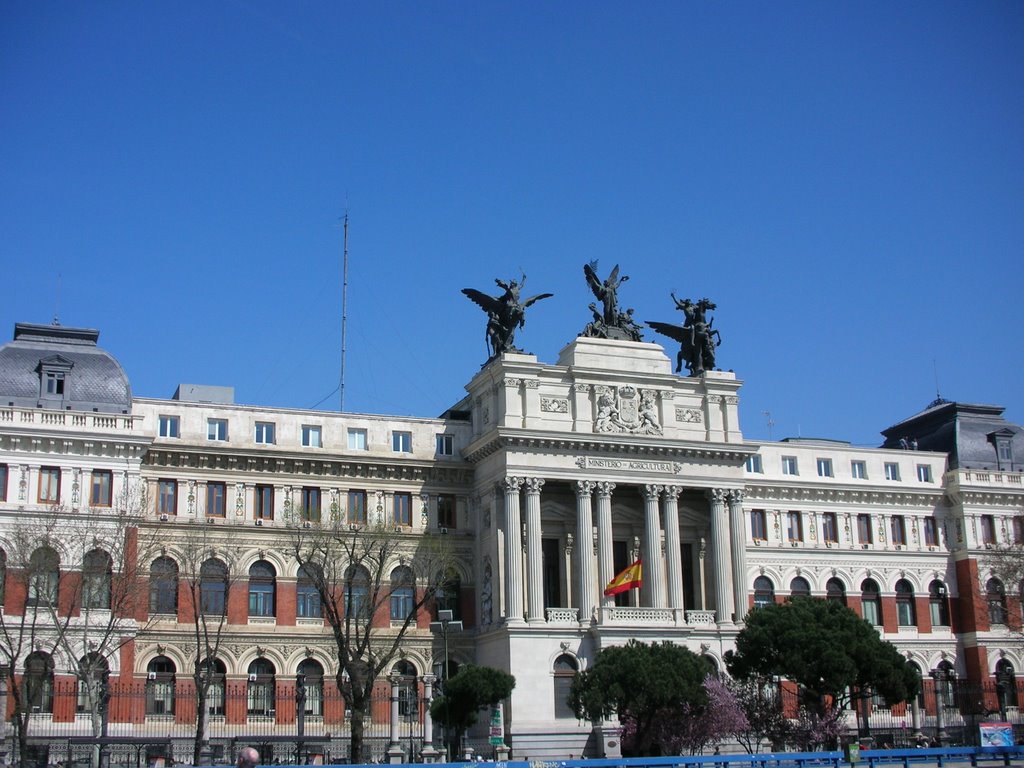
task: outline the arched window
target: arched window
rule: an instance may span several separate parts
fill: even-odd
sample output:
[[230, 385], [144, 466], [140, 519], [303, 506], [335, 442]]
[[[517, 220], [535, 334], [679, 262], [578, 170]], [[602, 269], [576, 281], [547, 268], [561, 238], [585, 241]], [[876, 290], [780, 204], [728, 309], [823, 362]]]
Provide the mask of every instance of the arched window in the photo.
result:
[[906, 579], [901, 579], [895, 584], [897, 619], [898, 626], [905, 627], [916, 626], [916, 611], [913, 587]]
[[401, 566], [394, 569], [391, 574], [390, 615], [391, 621], [403, 622], [413, 613], [414, 599], [414, 578], [412, 570], [406, 566]]
[[274, 696], [276, 671], [274, 665], [266, 659], [260, 658], [253, 661], [248, 668], [247, 701], [247, 714], [251, 716], [273, 716], [275, 712], [275, 701]]
[[774, 586], [771, 580], [767, 577], [762, 575], [755, 578], [753, 585], [754, 595], [754, 608], [766, 606], [775, 603]]
[[845, 606], [847, 602], [845, 586], [841, 579], [833, 577], [829, 579], [826, 584], [826, 599], [829, 601], [837, 602]]
[[98, 653], [93, 652], [78, 660], [77, 699], [76, 708], [78, 712], [99, 713], [104, 692], [105, 680], [109, 673], [109, 666], [107, 660]]
[[164, 614], [176, 614], [178, 598], [178, 566], [174, 560], [163, 555], [152, 562], [150, 569], [149, 596], [149, 609], [151, 613]]
[[1007, 622], [1007, 606], [1005, 594], [1005, 590], [1001, 581], [996, 578], [990, 578], [986, 584], [986, 595], [987, 599], [989, 620], [990, 624], [999, 625], [1005, 625]]
[[872, 579], [866, 579], [862, 582], [861, 589], [861, 594], [863, 618], [871, 624], [875, 626], [882, 626], [882, 620], [880, 591], [877, 583]]
[[392, 675], [401, 679], [398, 686], [399, 706], [399, 715], [412, 720], [418, 716], [418, 698], [417, 671], [415, 666], [407, 660], [400, 660], [392, 667]]
[[304, 704], [306, 716], [323, 717], [323, 684], [324, 670], [321, 664], [311, 659], [306, 659], [299, 663], [297, 673], [303, 676]]
[[574, 657], [568, 654], [561, 654], [555, 659], [552, 672], [553, 678], [554, 704], [554, 714], [556, 718], [567, 719], [575, 718], [576, 716], [568, 702], [574, 677], [579, 670], [578, 662]]
[[361, 566], [350, 566], [345, 572], [345, 603], [346, 615], [351, 618], [364, 621], [370, 619], [369, 590], [370, 578], [367, 570]]
[[322, 571], [315, 564], [309, 564], [299, 568], [297, 579], [297, 616], [304, 618], [321, 618], [321, 601], [317, 584], [323, 583]]
[[33, 552], [30, 558], [28, 568], [28, 606], [51, 606], [57, 604], [60, 560], [56, 552], [51, 547], [40, 547]]
[[946, 585], [939, 580], [933, 580], [929, 585], [929, 609], [931, 625], [944, 627], [950, 625], [948, 598]]
[[437, 610], [451, 610], [453, 620], [461, 620], [460, 598], [461, 590], [461, 580], [457, 571], [453, 568], [448, 568], [437, 576], [434, 600], [435, 608], [435, 620]]
[[1006, 659], [1000, 659], [996, 665], [995, 672], [996, 688], [1000, 699], [1001, 709], [1018, 706], [1018, 700], [1016, 678], [1015, 670], [1011, 662]]
[[275, 603], [276, 571], [272, 565], [266, 561], [260, 559], [249, 568], [249, 605], [248, 610], [249, 616], [270, 617], [275, 616]]
[[30, 654], [25, 660], [25, 673], [23, 679], [23, 695], [31, 713], [53, 713], [53, 679], [54, 665], [52, 657], [48, 653], [37, 651]]
[[798, 576], [793, 578], [790, 585], [791, 598], [810, 597], [811, 594], [809, 582], [803, 577]]
[[199, 670], [201, 679], [207, 686], [206, 705], [208, 714], [214, 716], [223, 716], [225, 708], [225, 690], [226, 668], [223, 662], [218, 659], [208, 657], [199, 664]]
[[146, 697], [146, 715], [173, 715], [175, 702], [175, 683], [176, 667], [173, 661], [165, 656], [157, 656], [147, 664]]
[[112, 563], [110, 555], [103, 550], [95, 549], [87, 553], [83, 559], [82, 572], [83, 581], [82, 596], [82, 605], [84, 609], [111, 609], [111, 593]]
[[208, 615], [225, 615], [228, 583], [228, 571], [224, 563], [216, 559], [209, 559], [204, 562], [200, 569], [200, 600], [202, 613]]

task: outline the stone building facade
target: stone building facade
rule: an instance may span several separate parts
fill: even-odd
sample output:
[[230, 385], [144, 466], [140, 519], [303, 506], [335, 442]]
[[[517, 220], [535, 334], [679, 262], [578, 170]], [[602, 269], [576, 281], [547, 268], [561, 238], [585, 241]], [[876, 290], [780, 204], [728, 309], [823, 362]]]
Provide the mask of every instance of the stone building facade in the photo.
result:
[[[269, 697], [280, 702], [298, 673], [331, 680], [337, 668], [330, 633], [286, 544], [299, 507], [358, 526], [380, 524], [411, 546], [423, 536], [445, 536], [454, 554], [457, 590], [447, 603], [464, 627], [448, 638], [450, 659], [508, 669], [518, 682], [504, 710], [507, 742], [518, 756], [600, 754], [610, 750], [600, 728], [577, 721], [564, 703], [573, 672], [587, 668], [601, 649], [630, 639], [676, 642], [709, 657], [719, 668], [752, 606], [801, 594], [841, 600], [876, 625], [928, 679], [933, 669], [978, 682], [1020, 670], [1020, 584], [1001, 584], [985, 553], [1023, 537], [1022, 428], [1002, 420], [1002, 408], [941, 402], [886, 431], [884, 448], [865, 448], [829, 440], [746, 441], [740, 428], [740, 382], [732, 372], [709, 371], [696, 378], [676, 376], [663, 348], [653, 343], [577, 338], [550, 364], [527, 354], [507, 353], [485, 366], [467, 383], [465, 396], [437, 420], [236, 405], [228, 388], [182, 385], [173, 399], [133, 398], [127, 377], [113, 357], [97, 347], [97, 331], [19, 323], [13, 341], [0, 348], [0, 540], [8, 570], [2, 611], [12, 627], [33, 597], [13, 576], [16, 523], [46, 514], [100, 517], [142, 498], [143, 531], [160, 545], [140, 567], [149, 596], [117, 625], [125, 641], [109, 660], [111, 678], [148, 687], [147, 710], [123, 715], [145, 731], [155, 690], [178, 696], [197, 661], [194, 626], [182, 588], [165, 589], [202, 528], [203, 546], [232, 549], [241, 575], [223, 595], [227, 635], [216, 660], [225, 684], [249, 690], [249, 709], [221, 715], [242, 725], [253, 716], [252, 689], [270, 685]], [[420, 697], [442, 671], [442, 638], [425, 610], [402, 640], [401, 672], [418, 676]], [[31, 653], [45, 654], [52, 679], [76, 683], [75, 656], [90, 650], [48, 647], [42, 634], [35, 645], [8, 651], [10, 664], [23, 671]], [[643, 562], [643, 588], [606, 598], [602, 587], [637, 558]], [[264, 720], [295, 718], [281, 705], [258, 712]], [[60, 574], [83, 571], [82, 563], [60, 562]], [[59, 701], [38, 714], [61, 719]], [[174, 716], [182, 722], [195, 715], [181, 705]], [[395, 630], [384, 616], [378, 632]], [[112, 563], [111, 579], [125, 566]]]

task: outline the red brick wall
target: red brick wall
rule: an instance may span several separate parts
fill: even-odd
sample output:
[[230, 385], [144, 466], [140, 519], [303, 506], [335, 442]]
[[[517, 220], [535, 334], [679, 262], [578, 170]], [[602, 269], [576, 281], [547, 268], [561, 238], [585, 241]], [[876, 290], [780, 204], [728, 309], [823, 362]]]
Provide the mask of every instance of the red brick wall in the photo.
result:
[[957, 614], [959, 620], [956, 630], [962, 632], [988, 631], [990, 627], [988, 619], [987, 604], [980, 591], [977, 561], [965, 558], [956, 561], [956, 574], [958, 599]]
[[293, 580], [286, 581], [278, 581], [277, 586], [277, 594], [276, 617], [277, 625], [282, 626], [293, 626], [296, 624], [297, 602], [297, 583]]
[[230, 584], [227, 599], [227, 624], [247, 624], [248, 620], [248, 579], [236, 583]]

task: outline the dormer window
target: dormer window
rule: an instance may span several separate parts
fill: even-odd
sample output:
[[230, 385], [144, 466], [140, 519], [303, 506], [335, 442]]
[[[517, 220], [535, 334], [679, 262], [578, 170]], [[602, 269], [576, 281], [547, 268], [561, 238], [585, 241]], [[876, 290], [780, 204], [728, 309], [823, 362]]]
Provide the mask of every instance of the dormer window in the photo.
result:
[[71, 360], [59, 355], [54, 356], [40, 360], [38, 369], [40, 376], [40, 401], [64, 401], [68, 395], [68, 382], [73, 364]]
[[1013, 431], [1009, 429], [1001, 429], [988, 435], [989, 439], [994, 445], [996, 451], [997, 467], [999, 471], [1013, 471]]

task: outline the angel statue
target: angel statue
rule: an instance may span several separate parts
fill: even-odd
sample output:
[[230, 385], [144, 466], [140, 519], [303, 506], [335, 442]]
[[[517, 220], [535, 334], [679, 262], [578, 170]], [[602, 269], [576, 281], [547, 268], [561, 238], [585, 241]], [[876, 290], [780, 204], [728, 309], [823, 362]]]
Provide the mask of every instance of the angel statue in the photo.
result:
[[514, 345], [515, 330], [524, 326], [526, 309], [539, 300], [554, 296], [550, 293], [539, 294], [524, 300], [520, 300], [520, 293], [525, 283], [526, 275], [521, 273], [521, 279], [517, 281], [513, 279], [506, 282], [496, 278], [495, 282], [504, 292], [499, 296], [493, 297], [474, 289], [466, 288], [461, 291], [487, 313], [486, 341], [489, 356], [488, 361], [506, 352], [518, 351]]
[[704, 298], [695, 303], [689, 299], [679, 300], [674, 293], [670, 294], [677, 308], [684, 313], [685, 321], [682, 326], [666, 323], [647, 321], [647, 325], [656, 332], [667, 336], [680, 343], [681, 347], [677, 357], [676, 373], [680, 372], [685, 361], [690, 376], [700, 376], [715, 367], [716, 347], [721, 345], [721, 337], [719, 331], [713, 329], [713, 319], [709, 322], [706, 317], [706, 312], [717, 308], [713, 302]]
[[619, 277], [619, 265], [615, 266], [607, 279], [602, 281], [597, 274], [598, 261], [593, 261], [583, 266], [586, 281], [595, 296], [601, 303], [601, 311], [594, 302], [589, 305], [595, 319], [584, 328], [582, 336], [624, 340], [641, 341], [640, 327], [632, 319], [632, 309], [620, 312], [617, 292], [622, 283], [629, 279], [628, 275]]

